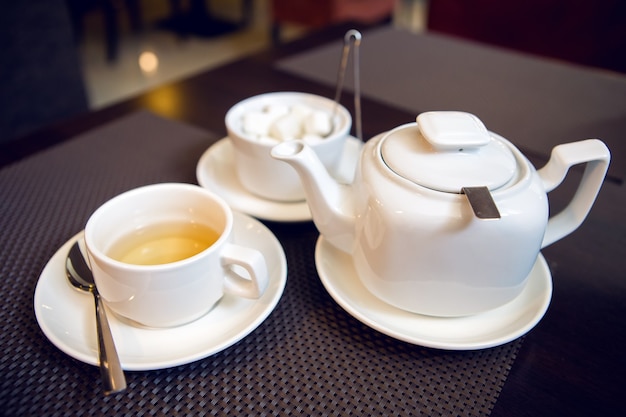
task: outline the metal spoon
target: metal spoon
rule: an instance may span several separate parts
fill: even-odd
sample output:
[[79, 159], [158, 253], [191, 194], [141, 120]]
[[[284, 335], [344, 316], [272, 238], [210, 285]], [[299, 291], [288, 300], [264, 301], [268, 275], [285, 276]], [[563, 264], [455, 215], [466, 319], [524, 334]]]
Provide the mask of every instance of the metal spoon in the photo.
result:
[[95, 285], [93, 275], [82, 253], [78, 242], [76, 242], [70, 250], [66, 259], [66, 274], [71, 284], [82, 291], [90, 292], [94, 295], [97, 329], [98, 349], [100, 369], [106, 395], [119, 392], [126, 388], [126, 381], [115, 346], [107, 318], [103, 303], [99, 295]]

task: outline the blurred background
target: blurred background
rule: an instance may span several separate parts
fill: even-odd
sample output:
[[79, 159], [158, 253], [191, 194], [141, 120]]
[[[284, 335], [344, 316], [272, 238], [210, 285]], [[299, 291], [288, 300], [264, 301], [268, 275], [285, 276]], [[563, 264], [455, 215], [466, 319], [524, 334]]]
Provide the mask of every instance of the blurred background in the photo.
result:
[[1, 0], [0, 33], [0, 142], [11, 140], [42, 126], [83, 111], [105, 107], [164, 83], [180, 79], [283, 42], [288, 42], [328, 25], [349, 22], [390, 24], [413, 32], [434, 31], [607, 71], [626, 72], [626, 0], [410, 0], [31, 0], [24, 2]]
[[[79, 17], [84, 29], [79, 45], [83, 72], [91, 108], [98, 108], [156, 85], [192, 74], [269, 47], [275, 43], [288, 42], [326, 25], [354, 20], [364, 23], [375, 23], [391, 20], [397, 0], [367, 0], [328, 2], [317, 0], [140, 0], [118, 0], [115, 12], [118, 23], [118, 40], [107, 43], [107, 28], [100, 9], [94, 7]], [[138, 5], [140, 17], [138, 24], [133, 23], [133, 3]], [[405, 4], [423, 6], [422, 0]], [[421, 14], [414, 21], [421, 23], [423, 18]], [[112, 42], [116, 42], [115, 51], [111, 50]], [[86, 0], [69, 0], [83, 4]], [[408, 11], [403, 11], [407, 23]], [[417, 7], [415, 13], [419, 13], [422, 9]]]

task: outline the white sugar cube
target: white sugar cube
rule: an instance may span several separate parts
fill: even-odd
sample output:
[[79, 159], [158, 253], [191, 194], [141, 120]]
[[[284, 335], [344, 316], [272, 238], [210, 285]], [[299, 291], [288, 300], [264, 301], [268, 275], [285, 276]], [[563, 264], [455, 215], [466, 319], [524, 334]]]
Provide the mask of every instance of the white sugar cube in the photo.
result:
[[298, 117], [294, 116], [290, 112], [290, 114], [282, 116], [277, 119], [271, 124], [269, 133], [273, 137], [282, 141], [300, 138], [302, 135], [302, 123]]
[[269, 130], [274, 118], [270, 115], [264, 112], [256, 111], [251, 111], [243, 115], [243, 130], [244, 132], [252, 135], [265, 136], [269, 134]]
[[319, 110], [313, 110], [304, 120], [304, 131], [309, 134], [318, 135], [322, 137], [328, 136], [331, 132], [333, 127], [331, 121], [329, 114], [323, 111]]
[[263, 143], [271, 144], [286, 140], [301, 139], [308, 141], [317, 141], [322, 140], [331, 133], [333, 128], [330, 113], [315, 109], [305, 104], [299, 103], [290, 106], [274, 103], [265, 106], [259, 110], [252, 110], [244, 114], [242, 122], [244, 132]]
[[293, 116], [297, 117], [302, 121], [314, 111], [311, 107], [305, 104], [297, 103], [299, 104], [294, 104], [291, 108], [290, 112]]

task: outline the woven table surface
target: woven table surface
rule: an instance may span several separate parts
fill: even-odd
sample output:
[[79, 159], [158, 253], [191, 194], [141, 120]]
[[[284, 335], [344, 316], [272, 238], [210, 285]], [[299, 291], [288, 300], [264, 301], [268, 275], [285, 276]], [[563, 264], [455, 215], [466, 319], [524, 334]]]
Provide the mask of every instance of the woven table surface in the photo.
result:
[[196, 184], [195, 165], [204, 151], [220, 137], [208, 132], [144, 112], [129, 115], [0, 170], [0, 346], [0, 413], [5, 416], [128, 415], [138, 416], [177, 415], [430, 415], [489, 415], [522, 342], [522, 338], [498, 347], [476, 351], [449, 351], [430, 349], [395, 340], [360, 323], [337, 305], [325, 290], [317, 274], [314, 259], [317, 231], [311, 222], [288, 224], [265, 222], [282, 244], [287, 258], [288, 274], [285, 291], [275, 310], [256, 330], [234, 345], [207, 358], [168, 369], [126, 372], [128, 387], [123, 393], [104, 397], [98, 368], [67, 356], [46, 339], [39, 327], [33, 310], [33, 296], [40, 273], [50, 258], [66, 241], [82, 229], [90, 214], [102, 203], [121, 192], [146, 184], [177, 181]]

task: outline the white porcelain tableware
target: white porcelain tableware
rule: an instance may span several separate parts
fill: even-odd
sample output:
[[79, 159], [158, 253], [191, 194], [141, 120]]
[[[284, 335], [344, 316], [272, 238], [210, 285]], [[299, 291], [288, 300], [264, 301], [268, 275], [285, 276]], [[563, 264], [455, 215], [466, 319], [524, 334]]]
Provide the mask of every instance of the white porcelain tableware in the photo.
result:
[[[255, 249], [232, 243], [233, 214], [229, 206], [217, 195], [196, 185], [177, 183], [165, 183], [139, 187], [116, 196], [99, 207], [90, 217], [85, 228], [85, 242], [97, 288], [106, 305], [119, 316], [149, 327], [170, 327], [188, 323], [206, 314], [225, 293], [253, 299], [260, 298], [267, 286], [267, 267], [262, 253]], [[184, 247], [185, 253], [179, 253]]]
[[[235, 170], [240, 183], [250, 192], [266, 199], [284, 202], [302, 201], [306, 198], [297, 174], [289, 165], [271, 158], [270, 153], [273, 146], [289, 137], [303, 137], [302, 129], [309, 124], [314, 126], [311, 131], [320, 123], [313, 121], [313, 114], [300, 117], [292, 113], [304, 113], [314, 109], [318, 114], [333, 116], [330, 125], [332, 129], [329, 134], [303, 138], [318, 156], [327, 170], [333, 175], [340, 164], [345, 142], [349, 134], [352, 122], [350, 114], [344, 106], [338, 105], [335, 112], [335, 102], [325, 97], [301, 92], [272, 92], [251, 97], [239, 102], [229, 109], [225, 117], [226, 128], [235, 150]], [[268, 116], [274, 113], [278, 116]]]
[[[284, 142], [272, 149], [272, 157], [291, 163], [301, 176], [316, 227], [328, 242], [351, 256], [359, 278], [370, 292], [391, 305], [416, 313], [435, 316], [466, 316], [497, 308], [516, 298], [523, 290], [541, 249], [574, 231], [587, 216], [603, 182], [610, 159], [609, 149], [600, 141], [593, 139], [561, 145], [554, 148], [549, 162], [538, 171], [509, 141], [487, 130], [476, 116], [462, 112], [430, 112], [419, 115], [416, 122], [397, 127], [368, 141], [363, 148], [353, 184], [349, 186], [338, 184], [327, 174], [313, 152], [301, 141]], [[562, 212], [549, 217], [547, 193], [561, 184], [570, 166], [586, 162], [585, 172], [575, 195]]]
[[[149, 328], [135, 325], [112, 314], [108, 315], [123, 369], [131, 371], [156, 370], [185, 364], [210, 356], [233, 345], [247, 336], [269, 317], [281, 298], [286, 283], [287, 273], [286, 257], [280, 243], [270, 230], [258, 221], [246, 215], [234, 212], [233, 241], [238, 244], [257, 249], [262, 252], [267, 262], [269, 277], [269, 286], [259, 300], [253, 300], [226, 294], [208, 314], [188, 324], [169, 328]], [[98, 365], [97, 343], [92, 297], [76, 290], [68, 284], [64, 272], [65, 256], [75, 241], [84, 239], [81, 232], [65, 243], [51, 258], [42, 271], [36, 286], [34, 297], [34, 310], [38, 324], [47, 338], [62, 351], [73, 358], [92, 365]]]
[[396, 339], [426, 347], [449, 350], [470, 350], [483, 349], [501, 345], [519, 338], [535, 327], [545, 314], [549, 306], [553, 290], [550, 271], [544, 258], [540, 253], [522, 291], [515, 299], [500, 307], [478, 314], [460, 317], [437, 317], [413, 313], [393, 306], [381, 300], [364, 287], [357, 275], [350, 255], [336, 248], [320, 236], [317, 242], [315, 252], [316, 267], [322, 283], [333, 299], [352, 316], [371, 328]]
[[[272, 200], [268, 200], [250, 192], [242, 186], [236, 176], [234, 162], [234, 151], [232, 142], [227, 137], [220, 140], [207, 149], [199, 160], [196, 169], [196, 174], [199, 185], [221, 196], [233, 209], [253, 216], [260, 219], [279, 222], [295, 222], [310, 221], [312, 217], [306, 201], [285, 202]], [[353, 137], [348, 137], [344, 145], [341, 160], [334, 176], [338, 181], [346, 184], [351, 183], [354, 177], [355, 167], [361, 151], [362, 142]]]

